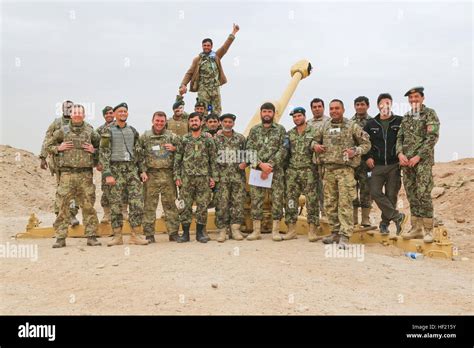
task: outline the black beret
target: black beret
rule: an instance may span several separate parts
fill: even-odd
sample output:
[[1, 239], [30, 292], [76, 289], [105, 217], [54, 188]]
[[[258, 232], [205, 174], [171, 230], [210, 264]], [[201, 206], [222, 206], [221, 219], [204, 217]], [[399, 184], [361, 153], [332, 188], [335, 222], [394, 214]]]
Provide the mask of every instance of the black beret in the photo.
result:
[[195, 107], [201, 106], [204, 107], [206, 106], [206, 103], [204, 101], [200, 101], [199, 98], [196, 98], [196, 102]]
[[301, 114], [305, 115], [306, 111], [303, 107], [296, 107], [290, 112], [290, 116], [292, 116], [297, 113], [303, 113]]
[[229, 118], [233, 120], [234, 122], [236, 118], [236, 116], [235, 115], [230, 113], [227, 113], [222, 115], [219, 118], [220, 122], [221, 121], [225, 119], [225, 118]]
[[184, 101], [180, 100], [181, 101], [177, 101], [173, 104], [172, 109], [174, 110], [184, 105]]
[[417, 87], [412, 88], [406, 92], [404, 96], [409, 96], [410, 94], [418, 92], [418, 93], [423, 94], [424, 88], [425, 87], [419, 86]]
[[118, 108], [123, 107], [127, 109], [128, 111], [128, 107], [127, 103], [123, 102], [119, 104], [113, 108], [114, 113]]
[[113, 110], [114, 109], [110, 106], [107, 106], [103, 108], [102, 113], [104, 117], [105, 115], [108, 111]]

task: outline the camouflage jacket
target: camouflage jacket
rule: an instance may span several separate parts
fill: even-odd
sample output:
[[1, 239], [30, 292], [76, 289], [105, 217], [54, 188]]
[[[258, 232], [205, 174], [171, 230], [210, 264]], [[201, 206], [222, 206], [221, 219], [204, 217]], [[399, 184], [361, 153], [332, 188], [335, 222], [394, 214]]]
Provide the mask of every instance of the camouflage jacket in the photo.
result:
[[[115, 124], [105, 129], [101, 135], [99, 155], [99, 161], [102, 166], [102, 177], [112, 176], [111, 166], [113, 166], [113, 162], [111, 162], [112, 150], [112, 141], [111, 127], [120, 127], [116, 124]], [[133, 127], [126, 124], [125, 127], [130, 127], [134, 134], [134, 146], [131, 161], [133, 163], [137, 166], [138, 172], [144, 172], [145, 169], [142, 152], [141, 150], [138, 131]]]
[[246, 148], [247, 151], [254, 151], [257, 156], [252, 156], [255, 158], [255, 162], [250, 164], [256, 169], [260, 163], [268, 163], [272, 165], [275, 170], [282, 170], [284, 167], [285, 161], [287, 154], [287, 149], [289, 145], [285, 129], [281, 124], [272, 123], [270, 127], [268, 128], [263, 127], [263, 124], [259, 124], [251, 128], [247, 139]]
[[50, 141], [52, 137], [54, 132], [64, 126], [69, 126], [70, 122], [70, 118], [68, 117], [63, 116], [59, 118], [57, 118], [51, 123], [46, 132], [42, 145], [40, 154], [39, 158], [46, 159], [48, 155], [48, 152], [46, 148], [46, 144]]
[[[330, 164], [341, 165], [346, 165], [355, 168], [360, 165], [361, 155], [365, 154], [370, 150], [371, 146], [369, 135], [356, 123], [343, 117], [342, 122], [334, 122], [333, 120], [326, 122], [323, 126], [316, 129], [312, 147], [317, 143], [326, 146], [326, 151], [319, 154], [318, 158], [321, 164], [326, 165]], [[348, 148], [354, 148], [356, 154], [351, 160], [344, 155], [344, 150]]]
[[101, 134], [109, 127], [115, 123], [115, 121], [113, 121], [109, 123], [105, 123], [101, 125], [98, 127], [97, 127], [96, 131], [99, 135], [103, 135]]
[[316, 128], [307, 125], [306, 128], [302, 134], [299, 134], [296, 127], [293, 128], [287, 133], [289, 141], [288, 160], [288, 168], [295, 169], [301, 169], [310, 168], [314, 165], [312, 160], [313, 156], [312, 144], [314, 137], [316, 133]]
[[319, 119], [315, 120], [314, 117], [307, 121], [307, 124], [312, 127], [317, 127], [322, 126], [322, 125], [325, 121], [330, 120], [330, 117], [324, 115]]
[[419, 114], [414, 114], [410, 111], [403, 117], [397, 137], [396, 153], [398, 154], [403, 153], [409, 159], [417, 155], [421, 157], [423, 163], [434, 165], [434, 147], [439, 138], [440, 122], [436, 113], [434, 110], [423, 105]]
[[173, 117], [169, 118], [167, 121], [166, 127], [167, 129], [175, 134], [180, 137], [185, 135], [188, 134], [188, 123], [187, 116], [185, 117], [184, 113], [180, 120], [177, 120]]
[[190, 133], [182, 137], [175, 155], [173, 172], [175, 180], [181, 179], [185, 176], [208, 176], [212, 178], [217, 182], [218, 181], [218, 177], [216, 161], [216, 147], [213, 139], [207, 137], [201, 133], [199, 137], [195, 138]]
[[231, 137], [227, 137], [222, 133], [215, 136], [214, 140], [216, 145], [217, 155], [217, 168], [220, 182], [240, 181], [245, 180], [245, 170], [241, 170], [238, 165], [241, 163], [246, 162], [245, 157], [245, 137], [241, 134], [234, 131]]
[[[98, 161], [98, 151], [100, 140], [99, 134], [95, 131], [91, 125], [86, 122], [83, 122], [79, 125], [75, 125], [71, 123], [56, 130], [46, 144], [46, 149], [48, 153], [58, 158], [57, 163], [60, 171], [63, 167], [76, 168], [91, 168], [97, 165]], [[58, 146], [65, 141], [72, 141], [74, 145], [74, 148], [69, 150], [58, 152]], [[87, 143], [94, 145], [95, 150], [94, 155], [86, 151], [81, 146]]]
[[370, 115], [366, 114], [362, 118], [355, 114], [351, 119], [351, 120], [356, 122], [361, 128], [364, 128], [367, 123], [368, 120], [372, 119], [372, 117]]
[[169, 130], [164, 130], [162, 133], [158, 134], [152, 128], [140, 136], [140, 143], [141, 149], [145, 163], [144, 164], [145, 172], [152, 168], [159, 169], [173, 169], [175, 154], [176, 151], [172, 152], [165, 149], [164, 144], [171, 144], [178, 148], [180, 143], [179, 137]]

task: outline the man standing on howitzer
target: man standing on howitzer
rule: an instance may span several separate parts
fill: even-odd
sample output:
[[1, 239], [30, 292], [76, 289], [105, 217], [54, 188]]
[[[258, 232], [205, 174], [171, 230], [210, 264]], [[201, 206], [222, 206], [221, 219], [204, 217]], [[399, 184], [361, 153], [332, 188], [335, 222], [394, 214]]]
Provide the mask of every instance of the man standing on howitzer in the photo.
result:
[[106, 245], [110, 246], [123, 245], [122, 229], [123, 225], [122, 202], [124, 191], [128, 193], [129, 217], [129, 222], [132, 229], [129, 244], [142, 245], [147, 245], [148, 241], [144, 240], [139, 236], [143, 215], [143, 189], [139, 174], [144, 172], [144, 168], [142, 159], [138, 132], [131, 126], [127, 124], [128, 112], [128, 104], [122, 103], [113, 108], [115, 119], [115, 123], [112, 125], [102, 134], [100, 144], [100, 163], [103, 169], [102, 176], [105, 177], [106, 183], [111, 186], [110, 194], [111, 214], [111, 223], [114, 235], [112, 240]]
[[392, 221], [396, 224], [396, 235], [400, 234], [407, 219], [406, 215], [397, 210], [397, 203], [398, 193], [401, 186], [401, 179], [399, 161], [396, 152], [397, 135], [402, 121], [402, 117], [395, 115], [391, 112], [392, 102], [392, 98], [390, 94], [386, 93], [381, 93], [377, 99], [377, 103], [380, 113], [374, 118], [368, 120], [363, 130], [370, 135], [371, 147], [370, 151], [362, 157], [371, 173], [369, 180], [370, 194], [375, 201], [381, 211], [381, 221], [379, 225], [379, 229], [382, 235], [389, 235], [389, 223]]
[[251, 207], [251, 212], [253, 223], [253, 232], [247, 236], [247, 240], [256, 240], [261, 238], [261, 224], [263, 217], [263, 206], [265, 195], [268, 192], [271, 198], [272, 214], [273, 225], [272, 226], [272, 237], [273, 241], [281, 241], [282, 237], [279, 232], [279, 223], [283, 215], [284, 195], [284, 165], [287, 153], [288, 141], [285, 128], [281, 125], [273, 122], [275, 111], [275, 107], [272, 103], [266, 102], [260, 108], [260, 114], [262, 123], [251, 128], [247, 141], [246, 148], [247, 151], [252, 151], [256, 154], [255, 159], [252, 164], [252, 168], [261, 171], [260, 176], [262, 180], [267, 180], [270, 174], [273, 173], [271, 188], [250, 185]]
[[197, 206], [196, 213], [196, 240], [202, 243], [207, 243], [210, 239], [204, 229], [207, 222], [207, 212], [208, 206], [211, 200], [211, 189], [214, 188], [218, 181], [218, 177], [216, 165], [216, 150], [214, 140], [204, 135], [201, 130], [202, 122], [202, 113], [193, 112], [189, 115], [188, 122], [191, 133], [182, 137], [175, 156], [174, 165], [174, 177], [176, 186], [180, 188], [180, 197], [184, 202], [184, 207], [180, 214], [180, 219], [183, 229], [183, 234], [178, 240], [179, 243], [190, 241], [189, 231], [192, 220], [192, 205], [195, 200]]
[[226, 229], [230, 228], [233, 240], [244, 240], [240, 230], [241, 225], [244, 221], [244, 204], [246, 195], [245, 186], [245, 170], [246, 166], [245, 149], [245, 137], [241, 134], [234, 131], [233, 127], [235, 123], [236, 115], [227, 113], [219, 117], [222, 127], [222, 132], [215, 135], [215, 141], [217, 152], [217, 168], [219, 175], [219, 182], [215, 193], [216, 201], [216, 224], [219, 233], [217, 241], [223, 243], [226, 239]]
[[53, 156], [58, 156], [58, 165], [60, 176], [57, 194], [59, 201], [59, 211], [54, 226], [57, 240], [52, 248], [65, 247], [70, 215], [69, 207], [71, 199], [77, 200], [82, 208], [85, 231], [87, 238], [87, 245], [92, 246], [100, 245], [96, 238], [98, 223], [97, 213], [94, 208], [95, 198], [95, 186], [93, 182], [93, 167], [97, 165], [97, 159], [96, 152], [99, 146], [100, 137], [94, 130], [92, 126], [84, 122], [85, 110], [82, 105], [73, 105], [72, 109], [71, 122], [67, 128], [60, 128], [54, 132], [46, 144], [47, 152]]
[[140, 136], [140, 144], [144, 158], [145, 164], [144, 172], [141, 175], [145, 183], [144, 188], [144, 212], [143, 227], [146, 238], [150, 243], [154, 243], [156, 211], [160, 196], [161, 195], [162, 204], [165, 215], [166, 226], [170, 241], [177, 241], [178, 237], [179, 221], [178, 211], [175, 204], [176, 196], [176, 189], [173, 176], [174, 155], [179, 144], [179, 137], [166, 129], [166, 115], [163, 111], [158, 111], [153, 114], [152, 121], [152, 128]]
[[[358, 215], [359, 207], [361, 208], [361, 226], [367, 227], [371, 225], [370, 220], [370, 214], [372, 202], [370, 195], [370, 191], [368, 175], [369, 169], [364, 161], [361, 161], [360, 165], [355, 169], [356, 189], [356, 197], [353, 203], [354, 225], [359, 223]], [[372, 117], [368, 115], [367, 111], [369, 107], [369, 99], [364, 96], [359, 96], [354, 101], [354, 107], [356, 112], [352, 119], [356, 123], [363, 129], [366, 124]]]
[[324, 195], [325, 212], [332, 230], [331, 235], [323, 239], [324, 244], [339, 243], [339, 248], [345, 249], [349, 240], [352, 235], [354, 226], [353, 215], [353, 201], [356, 195], [356, 183], [353, 170], [359, 166], [362, 155], [368, 152], [371, 146], [368, 134], [356, 123], [343, 117], [344, 113], [344, 103], [338, 99], [333, 99], [329, 105], [331, 121], [325, 122], [323, 126], [317, 129], [313, 144], [314, 151], [318, 152], [323, 171], [322, 175]]
[[423, 238], [426, 243], [433, 243], [433, 208], [431, 194], [433, 187], [432, 167], [434, 163], [434, 148], [439, 138], [440, 122], [436, 113], [433, 109], [427, 107], [423, 104], [424, 98], [424, 87], [415, 87], [405, 93], [412, 108], [404, 117], [398, 134], [396, 150], [403, 172], [403, 181], [410, 207], [412, 228], [401, 236], [405, 239]]
[[286, 203], [285, 218], [288, 228], [288, 232], [282, 239], [287, 240], [297, 238], [296, 227], [296, 223], [298, 215], [299, 199], [300, 195], [304, 195], [306, 200], [307, 218], [309, 226], [308, 238], [310, 242], [314, 242], [318, 240], [316, 233], [316, 229], [319, 224], [319, 201], [317, 195], [317, 188], [315, 163], [313, 163], [313, 156], [312, 143], [317, 129], [310, 126], [306, 123], [306, 110], [302, 107], [296, 107], [291, 111], [290, 116], [292, 116], [295, 126], [287, 133], [289, 141], [288, 162], [288, 167], [286, 170]]
[[222, 46], [216, 51], [212, 51], [213, 42], [209, 37], [202, 41], [202, 51], [198, 56], [194, 58], [190, 67], [184, 77], [179, 88], [179, 93], [182, 95], [186, 93], [188, 83], [190, 83], [190, 92], [198, 92], [198, 98], [206, 103], [206, 108], [211, 107], [211, 111], [218, 115], [221, 115], [221, 103], [220, 86], [226, 83], [227, 79], [222, 68], [221, 60], [227, 52], [234, 40], [236, 34], [240, 29], [238, 25], [234, 24], [232, 32]]

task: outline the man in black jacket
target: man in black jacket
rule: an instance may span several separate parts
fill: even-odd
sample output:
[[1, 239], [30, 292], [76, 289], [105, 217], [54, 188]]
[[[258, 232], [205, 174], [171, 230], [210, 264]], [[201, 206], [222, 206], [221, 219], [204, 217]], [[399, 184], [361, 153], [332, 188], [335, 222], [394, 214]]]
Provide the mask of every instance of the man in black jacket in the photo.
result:
[[382, 212], [382, 220], [379, 227], [381, 233], [386, 235], [390, 234], [388, 228], [391, 220], [396, 224], [396, 234], [399, 235], [407, 219], [406, 215], [397, 210], [397, 198], [399, 190], [401, 186], [401, 180], [399, 162], [396, 152], [396, 144], [398, 131], [402, 120], [401, 116], [394, 115], [391, 111], [392, 103], [392, 98], [390, 94], [386, 93], [381, 93], [377, 99], [377, 103], [380, 113], [374, 118], [367, 121], [364, 130], [369, 134], [371, 143], [371, 149], [363, 158], [371, 171], [371, 175], [369, 180], [370, 194]]

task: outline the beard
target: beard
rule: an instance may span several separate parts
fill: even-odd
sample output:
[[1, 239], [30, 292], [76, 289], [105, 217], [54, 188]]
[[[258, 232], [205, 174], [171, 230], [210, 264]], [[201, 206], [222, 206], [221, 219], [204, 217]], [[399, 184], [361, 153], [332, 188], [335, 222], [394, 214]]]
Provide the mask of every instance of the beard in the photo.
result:
[[223, 127], [223, 131], [225, 132], [229, 132], [232, 131], [232, 127], [226, 128], [227, 127]]
[[262, 123], [268, 124], [273, 122], [273, 117], [264, 116], [266, 117], [262, 117]]
[[196, 131], [200, 129], [200, 126], [196, 125], [192, 125], [190, 126], [191, 130]]

